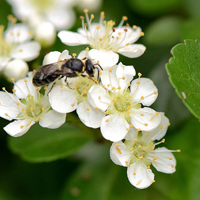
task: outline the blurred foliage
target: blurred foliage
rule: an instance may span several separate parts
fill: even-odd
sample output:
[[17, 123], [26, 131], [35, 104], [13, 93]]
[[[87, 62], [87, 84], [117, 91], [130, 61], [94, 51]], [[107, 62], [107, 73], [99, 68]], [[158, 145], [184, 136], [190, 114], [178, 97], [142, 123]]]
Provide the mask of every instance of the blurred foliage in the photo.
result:
[[[200, 139], [200, 128], [198, 120], [191, 116], [190, 112], [186, 108], [180, 98], [178, 98], [172, 86], [170, 85], [166, 71], [165, 66], [171, 56], [170, 51], [175, 44], [182, 42], [186, 39], [200, 39], [200, 0], [126, 0], [122, 2], [113, 0], [104, 0], [102, 6], [95, 14], [94, 21], [98, 21], [99, 15], [99, 11], [105, 11], [106, 20], [112, 19], [116, 21], [116, 26], [121, 20], [121, 16], [127, 15], [129, 25], [139, 25], [145, 33], [145, 36], [135, 43], [143, 43], [147, 48], [146, 52], [141, 57], [134, 59], [126, 58], [120, 55], [120, 60], [126, 65], [133, 64], [137, 72], [141, 72], [144, 77], [150, 77], [158, 88], [159, 93], [158, 98], [152, 107], [157, 110], [165, 113], [170, 120], [172, 125], [167, 133], [165, 146], [170, 149], [181, 149], [182, 153], [174, 153], [177, 160], [177, 171], [171, 175], [159, 173], [154, 169], [156, 182], [149, 188], [144, 190], [139, 190], [135, 188], [129, 183], [126, 173], [126, 168], [114, 165], [109, 158], [109, 147], [111, 143], [104, 140], [99, 133], [99, 129], [94, 129], [84, 128], [78, 123], [74, 113], [67, 116], [67, 124], [63, 126], [55, 132], [34, 125], [26, 135], [20, 138], [11, 138], [1, 128], [0, 141], [1, 148], [0, 155], [0, 200], [57, 200], [84, 199], [91, 200], [95, 199], [100, 200], [107, 200], [140, 199], [145, 200], [149, 199], [160, 200], [200, 200], [200, 195], [199, 191], [200, 185], [200, 151], [199, 147]], [[44, 55], [51, 51], [62, 51], [67, 48], [71, 54], [78, 53], [85, 48], [85, 46], [73, 47], [68, 47], [60, 42], [57, 37], [56, 43], [50, 48], [41, 50], [41, 56], [34, 61], [29, 63], [32, 70], [41, 65]], [[7, 26], [7, 15], [12, 13], [11, 8], [5, 0], [0, 0], [0, 24]], [[75, 31], [82, 25], [79, 16], [84, 14], [75, 8], [77, 15], [77, 20], [72, 30]], [[12, 84], [7, 82], [5, 78], [0, 77], [0, 87], [5, 86], [9, 92], [12, 88]], [[1, 127], [3, 127], [9, 122], [0, 118]], [[53, 162], [39, 163], [30, 163], [22, 159], [24, 159], [34, 162], [50, 161], [57, 160]], [[195, 70], [198, 71], [198, 65]], [[18, 153], [20, 156], [13, 154]], [[37, 140], [41, 140], [40, 144]]]

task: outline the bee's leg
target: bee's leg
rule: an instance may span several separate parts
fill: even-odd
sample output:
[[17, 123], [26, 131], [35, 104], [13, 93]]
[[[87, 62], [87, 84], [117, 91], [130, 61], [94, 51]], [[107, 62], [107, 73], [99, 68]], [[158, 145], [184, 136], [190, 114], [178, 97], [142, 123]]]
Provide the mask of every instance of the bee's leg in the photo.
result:
[[97, 85], [97, 81], [95, 81], [92, 77], [85, 75], [81, 74], [82, 77], [86, 77], [91, 80], [95, 82]]

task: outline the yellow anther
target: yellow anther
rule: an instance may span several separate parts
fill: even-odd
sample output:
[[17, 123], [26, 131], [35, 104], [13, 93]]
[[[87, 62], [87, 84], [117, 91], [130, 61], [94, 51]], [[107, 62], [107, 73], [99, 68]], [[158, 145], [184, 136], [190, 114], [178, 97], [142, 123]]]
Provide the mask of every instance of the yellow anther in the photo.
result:
[[116, 102], [116, 99], [111, 100], [114, 102]]
[[127, 111], [127, 114], [130, 115], [130, 111]]
[[146, 136], [149, 137], [150, 135], [148, 132]]
[[148, 167], [147, 165], [147, 169], [150, 169], [150, 164]]
[[129, 131], [129, 128], [128, 128], [125, 130]]
[[77, 87], [79, 87], [79, 84], [74, 85]]
[[126, 165], [129, 167], [130, 167], [129, 162], [130, 161], [125, 161]]
[[147, 122], [146, 124], [145, 122], [144, 126], [148, 126]]
[[5, 113], [6, 116], [9, 116], [7, 115], [9, 114]]
[[160, 128], [161, 130], [163, 127], [163, 125], [161, 125]]
[[9, 48], [6, 46], [3, 47], [5, 50]]
[[140, 81], [137, 81], [136, 84], [140, 84]]
[[80, 16], [80, 19], [84, 20], [85, 17], [84, 16]]
[[141, 77], [143, 75], [140, 73], [138, 73], [138, 76]]
[[30, 107], [30, 110], [33, 110], [33, 107]]
[[119, 37], [116, 37], [117, 40], [119, 40]]
[[131, 124], [128, 126], [131, 128], [134, 126]]
[[170, 126], [170, 123], [168, 123], [167, 126]]
[[97, 65], [98, 64], [101, 62], [97, 61]]
[[181, 152], [180, 148], [179, 150], [178, 148], [177, 152]]
[[136, 130], [139, 132], [142, 130], [139, 128]]
[[139, 115], [144, 116], [144, 114], [142, 113]]
[[58, 62], [61, 62], [62, 60], [63, 59], [58, 59]]
[[137, 26], [135, 25], [133, 25], [133, 29], [137, 29]]
[[97, 110], [99, 110], [99, 108], [97, 107], [94, 108]]
[[97, 30], [100, 29], [100, 25], [97, 25], [96, 28]]
[[63, 85], [60, 85], [60, 88], [63, 88]]
[[25, 127], [22, 125], [19, 127], [22, 129]]
[[136, 142], [139, 140], [136, 138], [133, 140]]
[[74, 53], [71, 55], [75, 58], [77, 55], [78, 54]]
[[23, 52], [22, 48], [21, 50], [20, 48], [19, 52]]
[[154, 116], [149, 120], [151, 121], [156, 117]]
[[135, 185], [139, 185], [141, 183], [141, 179], [140, 181]]
[[105, 88], [105, 85], [102, 85], [103, 88]]
[[36, 92], [39, 92], [39, 89], [37, 87]]
[[19, 31], [17, 34], [17, 37], [21, 36], [20, 35]]
[[170, 160], [172, 160], [172, 158], [170, 157], [167, 158]]
[[17, 104], [18, 105], [20, 105], [19, 101]]
[[6, 90], [5, 87], [2, 87], [2, 90], [5, 91]]
[[39, 117], [39, 120], [42, 120], [42, 117]]
[[136, 172], [134, 171], [133, 175], [136, 175]]
[[153, 160], [157, 160], [157, 157], [154, 157]]
[[112, 87], [112, 90], [115, 90], [115, 87]]
[[99, 75], [102, 75], [102, 72], [99, 72]]
[[91, 19], [94, 19], [94, 14], [91, 14]]
[[119, 154], [123, 154], [122, 153], [118, 147], [116, 147], [117, 150]]
[[171, 167], [174, 168], [174, 165], [172, 163]]
[[141, 149], [142, 147], [142, 145], [139, 145], [138, 148]]
[[144, 32], [141, 32], [140, 35], [143, 36], [144, 36]]
[[128, 17], [127, 16], [123, 16], [122, 18], [124, 21], [128, 20]]
[[131, 43], [126, 43], [126, 47], [127, 46]]
[[87, 91], [85, 90], [82, 91], [84, 92], [82, 93], [87, 94]]
[[121, 34], [121, 32], [118, 32], [119, 37]]
[[33, 35], [33, 32], [31, 31], [29, 31], [29, 35]]
[[110, 113], [107, 111], [105, 111], [105, 114], [108, 115]]
[[42, 107], [42, 111], [45, 111], [44, 107], [43, 109]]
[[121, 146], [119, 145], [121, 144], [116, 144], [117, 147]]
[[101, 12], [101, 18], [104, 19], [105, 17], [105, 13], [103, 12]]
[[152, 183], [156, 182], [154, 181], [156, 180], [151, 180]]
[[84, 50], [89, 51], [89, 47], [88, 47]]
[[24, 82], [28, 82], [27, 79], [24, 79]]
[[44, 90], [48, 89], [47, 88], [47, 86], [44, 86]]
[[130, 86], [130, 82], [126, 85]]
[[103, 39], [104, 38], [99, 38], [99, 41], [102, 41]]
[[70, 105], [73, 107], [76, 105], [74, 103]]
[[141, 96], [141, 100], [144, 100], [144, 96]]
[[117, 89], [119, 89], [120, 91], [121, 87], [119, 85]]
[[157, 91], [154, 91], [155, 96], [157, 93]]
[[12, 78], [9, 80], [13, 81], [16, 79]]
[[166, 142], [165, 141], [165, 139], [162, 139], [162, 143]]
[[87, 108], [87, 111], [91, 110], [89, 109], [91, 108]]
[[158, 113], [160, 112], [156, 112], [156, 115], [160, 114]]
[[143, 159], [144, 157], [145, 156], [141, 156], [140, 159]]
[[113, 72], [111, 71], [113, 70], [109, 69], [109, 73]]
[[25, 108], [22, 108], [22, 112], [26, 111], [25, 110]]
[[84, 9], [84, 13], [88, 13], [90, 11], [88, 9]]
[[106, 122], [109, 122], [109, 119], [107, 119]]
[[14, 92], [16, 92], [16, 89], [11, 90]]
[[127, 22], [126, 25], [127, 27], [131, 27], [130, 26]]

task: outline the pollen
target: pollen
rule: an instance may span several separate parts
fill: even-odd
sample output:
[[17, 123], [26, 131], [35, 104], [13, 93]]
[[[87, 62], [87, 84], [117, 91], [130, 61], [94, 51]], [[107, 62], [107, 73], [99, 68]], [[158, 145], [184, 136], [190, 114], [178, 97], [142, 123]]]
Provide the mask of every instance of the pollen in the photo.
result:
[[6, 116], [8, 116], [8, 113], [5, 113]]
[[165, 141], [165, 139], [161, 139], [163, 140], [160, 142], [164, 143]]
[[22, 112], [26, 111], [25, 110], [25, 108], [22, 108]]
[[172, 160], [172, 158], [170, 157], [167, 158], [170, 160]]
[[104, 19], [105, 18], [105, 14], [102, 10], [101, 14], [101, 18]]
[[20, 105], [19, 101], [17, 104], [18, 105]]
[[150, 135], [148, 132], [146, 136], [149, 137]]
[[116, 146], [116, 150], [117, 150], [119, 154], [122, 154], [121, 150], [117, 147]]
[[9, 80], [13, 81], [16, 79], [12, 78]]
[[133, 25], [133, 29], [137, 29], [137, 26], [135, 25]]
[[109, 119], [107, 119], [106, 122], [109, 122]]
[[170, 123], [168, 123], [167, 126], [170, 126]]
[[144, 96], [141, 96], [141, 100], [144, 100]]
[[129, 128], [128, 128], [125, 130], [129, 131]]
[[154, 116], [149, 120], [151, 121], [156, 117]]
[[94, 108], [97, 110], [99, 110], [99, 108], [97, 107]]
[[103, 38], [99, 38], [99, 41], [103, 41]]
[[111, 100], [114, 102], [116, 102], [116, 99]]
[[141, 179], [140, 181], [135, 185], [139, 185], [141, 183]]
[[63, 85], [60, 85], [61, 90], [63, 87]]
[[178, 148], [177, 152], [181, 152], [180, 148], [179, 150]]
[[134, 171], [133, 175], [136, 175], [136, 172]]
[[131, 43], [126, 43], [126, 47], [127, 46]]
[[14, 92], [16, 92], [16, 89], [11, 90]]
[[96, 28], [97, 30], [100, 29], [100, 25], [97, 25]]
[[156, 115], [160, 114], [158, 113], [160, 112], [156, 112]]
[[147, 122], [146, 124], [145, 122], [144, 126], [148, 126]]
[[42, 101], [42, 99], [39, 99], [40, 104]]
[[142, 147], [142, 145], [139, 145], [138, 148], [141, 149]]
[[163, 125], [162, 126], [161, 124], [160, 129], [163, 129]]
[[117, 89], [121, 90], [119, 89], [121, 89], [120, 85]]
[[139, 140], [136, 138], [133, 140], [136, 142]]
[[155, 96], [157, 93], [157, 91], [154, 91]]
[[112, 87], [112, 90], [115, 90], [115, 87]]
[[24, 82], [28, 82], [27, 79], [24, 79]]
[[137, 81], [136, 84], [140, 84], [140, 81]]
[[73, 107], [76, 105], [74, 103], [70, 105]]
[[156, 180], [151, 180], [152, 183], [156, 182], [154, 181]]
[[140, 73], [138, 73], [138, 76], [141, 77], [143, 75]]
[[91, 108], [87, 108], [87, 111], [91, 110], [89, 109]]
[[84, 9], [84, 13], [88, 13], [90, 11], [88, 9]]
[[82, 93], [87, 94], [87, 91], [85, 90], [82, 91], [84, 92]]
[[154, 157], [153, 160], [157, 160], [157, 157]]
[[42, 117], [39, 117], [39, 120], [42, 120]]
[[89, 47], [88, 47], [84, 50], [89, 51]]
[[172, 163], [171, 167], [174, 168], [174, 165]]
[[94, 14], [91, 14], [91, 19], [94, 19]]
[[143, 36], [144, 36], [144, 32], [141, 32], [140, 35]]
[[117, 147], [121, 146], [119, 145], [121, 144], [116, 144]]
[[131, 124], [128, 126], [131, 128], [134, 126]]
[[20, 48], [19, 52], [23, 52], [22, 48], [21, 50]]
[[121, 32], [118, 32], [119, 37], [121, 34]]
[[110, 73], [113, 71], [110, 69], [109, 72]]
[[74, 53], [71, 55], [75, 58], [77, 55], [78, 54]]
[[123, 75], [122, 79], [125, 80], [125, 77]]
[[144, 114], [142, 113], [139, 115], [144, 116]]
[[150, 169], [150, 164], [148, 167], [147, 165], [147, 169]]
[[19, 127], [22, 129], [25, 127], [22, 125]]
[[123, 16], [122, 18], [125, 22], [126, 20], [127, 22], [128, 18], [127, 16]]
[[139, 132], [142, 130], [139, 128], [136, 130]]

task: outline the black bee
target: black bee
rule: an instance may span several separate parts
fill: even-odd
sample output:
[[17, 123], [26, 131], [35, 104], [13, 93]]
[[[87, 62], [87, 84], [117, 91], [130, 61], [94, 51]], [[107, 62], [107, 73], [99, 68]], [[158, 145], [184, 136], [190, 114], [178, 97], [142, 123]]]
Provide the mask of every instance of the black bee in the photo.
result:
[[[66, 78], [71, 77], [76, 77], [80, 75], [83, 77], [87, 77], [92, 79], [94, 76], [95, 69], [97, 69], [98, 71], [97, 81], [99, 78], [99, 68], [94, 66], [97, 65], [102, 69], [100, 65], [98, 64], [93, 64], [91, 60], [88, 58], [84, 58], [81, 60], [77, 58], [69, 58], [71, 59], [66, 59], [61, 61], [45, 65], [38, 68], [35, 73], [32, 81], [34, 86], [38, 87], [41, 86], [47, 85], [50, 83], [54, 82], [56, 79], [66, 77]], [[82, 73], [86, 72], [86, 74]], [[86, 60], [85, 61], [85, 62], [82, 61]]]

